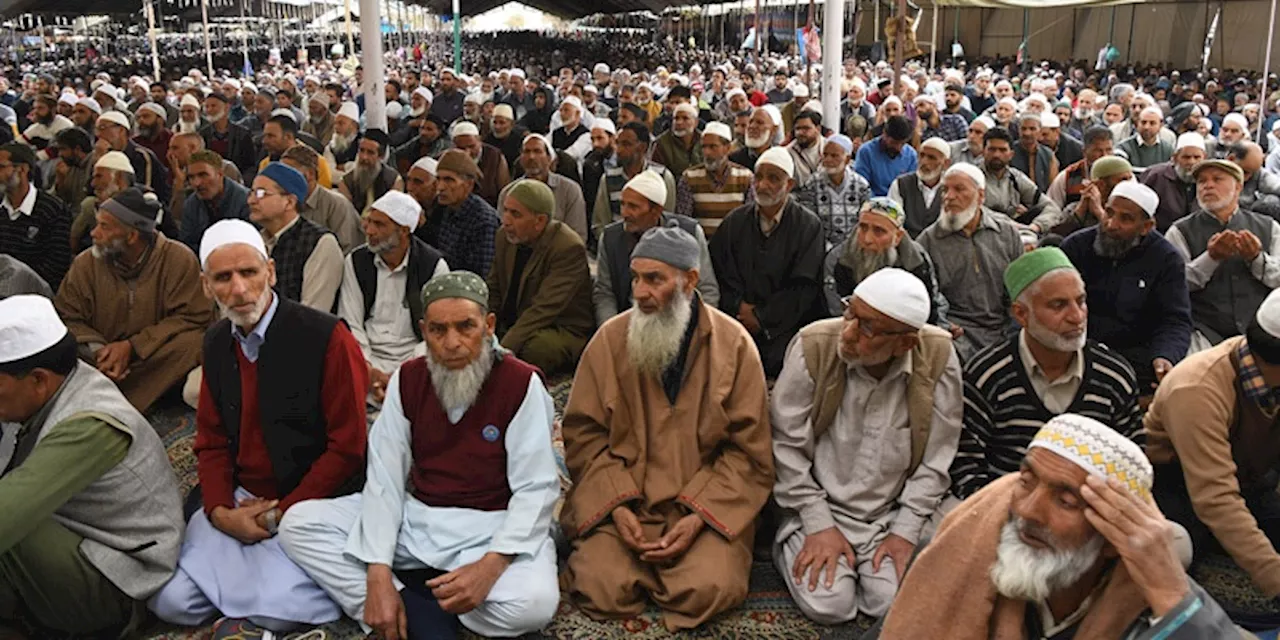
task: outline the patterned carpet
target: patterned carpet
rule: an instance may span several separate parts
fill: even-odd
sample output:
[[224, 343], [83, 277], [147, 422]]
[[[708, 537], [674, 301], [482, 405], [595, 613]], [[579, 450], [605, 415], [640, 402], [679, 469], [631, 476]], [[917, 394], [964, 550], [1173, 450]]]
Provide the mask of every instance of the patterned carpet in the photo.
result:
[[[580, 640], [654, 640], [666, 638], [717, 639], [767, 638], [771, 640], [855, 640], [875, 621], [862, 616], [850, 624], [832, 627], [814, 624], [802, 616], [789, 597], [783, 579], [769, 562], [758, 558], [751, 571], [749, 595], [743, 605], [716, 618], [697, 631], [671, 634], [663, 626], [659, 610], [652, 606], [642, 615], [624, 621], [596, 622], [567, 602], [562, 603], [557, 616], [543, 632], [525, 637], [532, 640], [551, 639]], [[1280, 627], [1280, 600], [1267, 598], [1258, 591], [1247, 574], [1226, 557], [1211, 557], [1196, 563], [1190, 573], [1243, 627], [1255, 629]], [[162, 436], [185, 495], [196, 483], [196, 464], [191, 448], [194, 438], [194, 412], [184, 406], [170, 405], [152, 411], [148, 417]], [[210, 628], [186, 629], [155, 622], [141, 636], [150, 640], [206, 640], [210, 635]], [[323, 627], [331, 640], [347, 640], [363, 638], [360, 628], [352, 620], [345, 619]], [[567, 401], [571, 379], [554, 380], [550, 388], [559, 415]], [[563, 462], [563, 444], [557, 423], [554, 438], [564, 486], [568, 487], [568, 474]]]

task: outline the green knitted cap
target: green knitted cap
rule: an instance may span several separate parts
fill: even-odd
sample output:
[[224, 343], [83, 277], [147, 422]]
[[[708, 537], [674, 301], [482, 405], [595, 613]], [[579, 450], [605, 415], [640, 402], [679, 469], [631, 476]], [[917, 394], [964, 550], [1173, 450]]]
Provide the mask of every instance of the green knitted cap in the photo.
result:
[[1034, 250], [1024, 254], [1009, 264], [1004, 274], [1004, 283], [1011, 300], [1016, 300], [1025, 289], [1048, 272], [1059, 269], [1076, 269], [1063, 251], [1056, 247], [1047, 247]]
[[473, 273], [466, 271], [453, 271], [435, 276], [422, 287], [421, 296], [424, 313], [431, 303], [437, 300], [449, 298], [461, 298], [471, 300], [479, 304], [483, 308], [487, 309], [489, 292], [485, 280]]
[[513, 198], [534, 213], [551, 216], [554, 212], [556, 205], [554, 193], [546, 184], [540, 181], [531, 179], [522, 179], [514, 184], [508, 192], [507, 197]]
[[1133, 170], [1131, 164], [1125, 159], [1117, 156], [1109, 155], [1104, 156], [1093, 163], [1091, 168], [1090, 175], [1090, 180], [1100, 180], [1120, 174], [1125, 173], [1132, 173]]

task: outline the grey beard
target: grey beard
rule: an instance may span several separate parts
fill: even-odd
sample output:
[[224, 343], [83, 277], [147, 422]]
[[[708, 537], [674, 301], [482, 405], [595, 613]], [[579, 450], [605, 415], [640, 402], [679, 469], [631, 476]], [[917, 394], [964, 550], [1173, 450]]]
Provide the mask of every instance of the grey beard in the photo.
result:
[[330, 146], [333, 151], [338, 154], [346, 152], [350, 147], [356, 136], [355, 134], [347, 136], [342, 136], [335, 132], [331, 139]]
[[723, 157], [716, 160], [704, 159], [704, 165], [707, 170], [711, 172], [717, 172], [724, 167], [727, 161], [727, 157]]
[[1142, 236], [1137, 236], [1127, 241], [1116, 240], [1107, 235], [1099, 228], [1093, 246], [1095, 253], [1101, 257], [1109, 259], [1117, 259], [1123, 256], [1140, 242]]
[[138, 130], [141, 137], [149, 139], [155, 137], [159, 130], [159, 125], [146, 126], [138, 125]]
[[106, 246], [102, 246], [95, 243], [91, 245], [91, 253], [93, 257], [110, 262], [118, 258], [124, 254], [126, 249], [126, 243], [121, 239], [116, 239], [109, 242]]
[[1079, 352], [1084, 346], [1087, 340], [1087, 328], [1078, 338], [1070, 338], [1052, 332], [1039, 323], [1033, 312], [1029, 316], [1026, 330], [1036, 341], [1052, 350], [1065, 353]]
[[898, 256], [897, 247], [891, 247], [880, 253], [866, 251], [854, 241], [852, 245], [852, 253], [855, 282], [861, 282], [874, 273], [882, 269], [893, 265], [897, 263]]
[[661, 377], [663, 373], [678, 357], [686, 329], [692, 314], [692, 293], [686, 294], [682, 291], [685, 284], [683, 277], [677, 280], [677, 291], [670, 303], [662, 310], [652, 313], [646, 313], [633, 306], [629, 321], [627, 336], [627, 349], [629, 362], [640, 374]]
[[435, 392], [447, 414], [467, 409], [473, 405], [488, 378], [494, 363], [494, 349], [492, 339], [486, 338], [483, 342], [480, 353], [477, 358], [460, 370], [453, 370], [435, 361], [429, 350], [425, 357]]
[[1190, 170], [1184, 170], [1182, 167], [1175, 164], [1174, 167], [1175, 174], [1179, 181], [1188, 184], [1195, 184], [1195, 179]]
[[200, 121], [190, 122], [180, 119], [177, 124], [177, 133], [192, 133], [198, 131]]
[[1010, 520], [1003, 526], [997, 552], [997, 559], [990, 571], [990, 576], [997, 592], [1004, 597], [1033, 602], [1043, 602], [1054, 592], [1072, 586], [1097, 563], [1105, 538], [1096, 533], [1081, 547], [1069, 550], [1035, 548], [1025, 544], [1019, 536], [1020, 526], [1027, 526], [1024, 520], [1011, 516]]
[[369, 242], [367, 247], [369, 251], [377, 255], [381, 256], [399, 247], [397, 238], [391, 237], [379, 243], [375, 243]]
[[371, 187], [377, 175], [377, 167], [371, 168], [357, 162], [354, 168], [351, 172], [352, 179], [354, 183], [353, 196], [360, 197], [367, 193]]
[[[0, 197], [5, 196], [13, 190], [16, 189], [19, 183], [19, 178], [16, 173], [11, 176], [9, 180], [5, 182], [0, 182]], [[105, 197], [104, 199], [101, 201], [105, 201]]]
[[260, 320], [268, 305], [270, 297], [264, 290], [255, 302], [253, 311], [246, 314], [240, 314], [231, 310], [229, 306], [225, 305], [221, 300], [216, 300], [219, 309], [222, 315], [230, 320], [233, 325], [243, 328], [255, 325]]

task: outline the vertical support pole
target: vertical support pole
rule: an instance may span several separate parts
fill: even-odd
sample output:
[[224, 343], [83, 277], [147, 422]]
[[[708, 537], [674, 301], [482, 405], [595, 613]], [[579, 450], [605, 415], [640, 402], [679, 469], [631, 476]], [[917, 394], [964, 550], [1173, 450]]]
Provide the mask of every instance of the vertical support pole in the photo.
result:
[[364, 82], [363, 91], [365, 102], [365, 118], [368, 129], [376, 128], [386, 131], [387, 127], [385, 93], [384, 88], [385, 80], [384, 59], [381, 34], [381, 18], [379, 14], [379, 0], [360, 0], [360, 24], [362, 45], [361, 56]]
[[201, 0], [202, 24], [207, 67], [207, 72], [210, 78], [214, 78], [211, 44], [208, 17], [208, 0]]
[[156, 81], [160, 81], [161, 76], [156, 33], [154, 4], [156, 0], [148, 0], [145, 6], [148, 23], [148, 36], [151, 48], [151, 54], [153, 70]]
[[843, 64], [844, 6], [846, 0], [824, 0], [823, 41], [822, 88], [821, 97], [823, 109], [823, 122], [834, 131], [839, 132], [843, 127], [839, 120], [841, 95], [840, 86]]
[[1255, 141], [1263, 142], [1263, 124], [1266, 119], [1267, 88], [1269, 76], [1275, 27], [1277, 4], [1277, 0], [1271, 0], [1269, 27], [1266, 48], [1266, 56], [1264, 60], [1264, 70], [1258, 102], [1261, 108]]
[[460, 4], [460, 0], [453, 0], [452, 6], [453, 12], [453, 46], [454, 68], [455, 74], [461, 74], [461, 25]]
[[1134, 28], [1136, 17], [1136, 5], [1131, 5], [1131, 18], [1127, 44], [1125, 52], [1125, 60], [1127, 65], [1130, 62], [1131, 58], [1133, 44]]
[[[344, 0], [346, 30], [347, 42], [346, 56], [350, 56], [355, 54], [353, 33], [353, 26], [351, 16], [351, 0]], [[362, 24], [363, 22], [363, 14], [364, 6], [362, 2]], [[376, 1], [373, 5], [376, 13]], [[368, 68], [365, 67], [367, 77]]]
[[930, 55], [930, 69], [934, 71], [937, 67], [937, 62], [936, 51], [938, 43], [937, 35], [938, 33], [938, 8], [936, 0], [931, 10], [932, 14], [931, 52]]

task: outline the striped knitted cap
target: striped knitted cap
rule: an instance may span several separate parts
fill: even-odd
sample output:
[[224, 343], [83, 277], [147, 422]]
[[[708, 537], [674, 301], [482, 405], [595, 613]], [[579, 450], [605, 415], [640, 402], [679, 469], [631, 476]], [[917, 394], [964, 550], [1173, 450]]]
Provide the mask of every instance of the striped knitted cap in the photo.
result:
[[1153, 467], [1142, 450], [1138, 445], [1110, 427], [1096, 420], [1075, 414], [1063, 414], [1055, 417], [1041, 427], [1028, 447], [1028, 452], [1034, 448], [1045, 448], [1099, 477], [1116, 479], [1132, 492], [1145, 499], [1150, 499], [1153, 480]]

